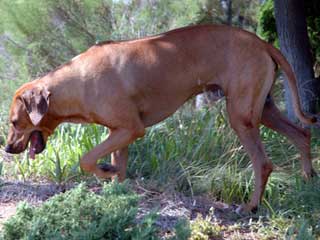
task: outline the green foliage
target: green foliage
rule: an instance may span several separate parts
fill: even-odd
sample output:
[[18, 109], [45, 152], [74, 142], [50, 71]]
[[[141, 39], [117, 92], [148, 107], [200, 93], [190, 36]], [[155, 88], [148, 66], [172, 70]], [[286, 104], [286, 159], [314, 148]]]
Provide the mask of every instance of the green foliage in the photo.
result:
[[138, 1], [132, 1], [130, 4], [120, 1], [117, 5], [114, 1], [111, 7], [111, 12], [114, 19], [114, 27], [117, 27], [111, 37], [114, 39], [124, 39], [141, 37], [166, 31], [173, 28], [189, 25], [196, 21], [197, 13], [200, 9], [200, 1], [187, 0], [182, 5], [180, 0], [161, 0], [159, 1], [154, 1], [153, 4], [139, 4]]
[[[281, 188], [279, 193], [273, 196], [273, 201], [270, 202], [269, 209], [270, 210], [268, 215], [269, 219], [266, 221], [260, 221], [255, 222], [251, 225], [251, 229], [265, 236], [272, 236], [276, 239], [315, 239], [320, 236], [319, 219], [320, 214], [319, 207], [320, 192], [318, 188], [319, 184], [319, 178], [314, 178], [307, 182], [303, 181], [300, 176], [293, 176], [287, 184], [286, 186]], [[284, 184], [283, 177], [278, 180]], [[264, 212], [260, 210], [259, 216]], [[275, 191], [275, 186], [272, 186], [273, 191]]]
[[[318, 177], [306, 182], [302, 181], [301, 178], [297, 178], [295, 184], [292, 189], [288, 189], [285, 193], [283, 200], [282, 206], [290, 210], [284, 216], [291, 217], [295, 217], [299, 221], [294, 225], [299, 232], [304, 231], [304, 233], [308, 229], [312, 231], [320, 237], [320, 227], [319, 223], [320, 213], [320, 203], [319, 201], [320, 197], [320, 193], [319, 186], [320, 180]], [[304, 225], [300, 224], [304, 221]]]
[[[237, 0], [232, 2], [232, 8], [231, 15], [232, 25], [249, 30], [255, 32], [257, 25], [257, 11], [259, 4], [259, 0]], [[214, 0], [204, 0], [202, 7], [198, 13], [197, 24], [209, 24], [213, 23], [228, 24], [228, 11], [226, 7], [226, 1]]]
[[171, 238], [169, 239], [174, 240], [188, 240], [191, 234], [190, 223], [188, 219], [183, 218], [178, 221], [175, 227], [174, 234], [175, 235]]
[[259, 21], [257, 32], [262, 38], [268, 42], [272, 43], [276, 43], [278, 47], [276, 25], [274, 11], [274, 7], [273, 0], [268, 0], [261, 6], [258, 17], [258, 23]]
[[[5, 144], [5, 140], [7, 136], [8, 126], [8, 116], [9, 108], [11, 104], [11, 100], [14, 93], [18, 86], [22, 84], [22, 83], [26, 81], [26, 79], [21, 80], [21, 79], [14, 80], [10, 78], [11, 79], [7, 79], [2, 76], [1, 71], [0, 74], [0, 87], [1, 91], [0, 96], [0, 146]], [[1, 59], [1, 54], [0, 57]]]
[[187, 0], [184, 4], [177, 0], [172, 1], [166, 0], [156, 1], [152, 4], [144, 4], [139, 1], [97, 1], [87, 0], [81, 1], [73, 0], [69, 1], [57, 0], [38, 1], [34, 0], [26, 1], [13, 1], [5, 0], [0, 2], [0, 32], [5, 33], [6, 37], [6, 46], [19, 65], [27, 65], [28, 75], [33, 78], [49, 71], [83, 51], [97, 42], [110, 39], [114, 40], [131, 38], [154, 34], [168, 30], [168, 29], [188, 25], [196, 21], [197, 13], [200, 8], [200, 1]]
[[30, 206], [24, 203], [19, 206], [17, 213], [4, 224], [3, 239], [35, 239], [97, 239], [157, 239], [154, 224], [155, 215], [148, 215], [137, 224], [135, 218], [137, 211], [138, 196], [127, 190], [128, 186], [121, 184], [114, 183], [112, 184], [105, 184], [101, 194], [96, 194], [90, 191], [82, 184], [68, 192], [55, 196], [38, 208]]
[[[271, 43], [273, 43], [277, 46], [279, 46], [277, 34], [276, 27], [274, 12], [274, 0], [268, 0], [261, 6], [258, 19], [258, 30], [257, 32], [262, 38]], [[319, 15], [320, 11], [320, 5], [318, 1], [305, 1], [306, 12], [306, 16], [308, 31], [310, 42], [313, 52], [316, 57], [318, 62], [320, 61], [320, 30], [320, 19]]]
[[309, 37], [311, 45], [318, 62], [320, 62], [320, 43], [319, 45], [320, 39], [320, 5], [319, 1], [314, 0], [312, 1], [306, 1], [307, 21]]
[[211, 213], [205, 218], [204, 218], [200, 215], [198, 215], [196, 219], [192, 222], [191, 227], [191, 236], [190, 240], [201, 240], [218, 239], [222, 239], [223, 235], [222, 236], [222, 232], [225, 228], [221, 226], [217, 222], [213, 222], [210, 216], [213, 213]]
[[[220, 179], [226, 175], [220, 175], [221, 171], [217, 171], [218, 168], [229, 168], [232, 175], [236, 174], [240, 171], [247, 168], [249, 163], [248, 158], [245, 157], [244, 152], [233, 132], [227, 125], [226, 118], [224, 111], [224, 105], [218, 104], [219, 108], [200, 111], [192, 110], [186, 107], [164, 122], [152, 128], [147, 132], [147, 136], [135, 143], [130, 149], [130, 155], [129, 176], [149, 178], [157, 180], [159, 185], [163, 185], [170, 182], [171, 186], [175, 186], [179, 191], [184, 191], [192, 194], [201, 192], [212, 191], [219, 199], [223, 195], [228, 195], [229, 188], [225, 188], [225, 183]], [[232, 181], [229, 174], [225, 177]], [[244, 181], [240, 181], [239, 185], [243, 186]], [[232, 196], [227, 201], [235, 200]]]

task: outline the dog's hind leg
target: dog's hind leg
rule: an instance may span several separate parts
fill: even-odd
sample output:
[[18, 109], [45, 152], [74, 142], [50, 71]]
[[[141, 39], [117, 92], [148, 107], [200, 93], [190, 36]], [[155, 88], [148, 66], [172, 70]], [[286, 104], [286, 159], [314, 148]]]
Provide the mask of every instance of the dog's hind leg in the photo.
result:
[[304, 129], [289, 121], [287, 117], [283, 114], [282, 114], [274, 103], [271, 97], [268, 97], [264, 107], [262, 116], [261, 123], [267, 127], [285, 136], [296, 146], [299, 151], [301, 155], [301, 160], [303, 176], [308, 179], [316, 174], [312, 166], [311, 154], [310, 149], [310, 130]]
[[230, 120], [231, 127], [234, 129], [250, 158], [252, 163], [255, 176], [255, 185], [254, 190], [249, 203], [241, 205], [237, 210], [238, 213], [243, 212], [248, 212], [255, 211], [261, 201], [262, 196], [270, 174], [271, 174], [273, 167], [271, 162], [267, 156], [260, 138], [259, 131], [259, 118], [258, 114], [253, 114], [253, 107], [245, 101], [238, 100], [237, 102], [232, 103], [232, 101], [227, 103], [227, 108]]

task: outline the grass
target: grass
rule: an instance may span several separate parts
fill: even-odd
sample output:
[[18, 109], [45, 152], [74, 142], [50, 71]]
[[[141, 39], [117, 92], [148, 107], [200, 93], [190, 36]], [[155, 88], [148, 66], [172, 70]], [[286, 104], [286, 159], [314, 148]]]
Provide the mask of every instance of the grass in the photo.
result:
[[[213, 199], [219, 200], [229, 203], [240, 203], [248, 200], [253, 186], [253, 175], [251, 163], [234, 133], [229, 127], [226, 116], [224, 103], [222, 100], [213, 107], [199, 111], [193, 110], [191, 104], [187, 104], [172, 117], [148, 130], [146, 136], [130, 146], [130, 157], [128, 169], [128, 177], [143, 179], [146, 183], [151, 182], [159, 189], [173, 188], [188, 195], [210, 194]], [[320, 205], [319, 178], [305, 184], [300, 176], [300, 170], [299, 155], [294, 147], [283, 137], [267, 129], [262, 127], [261, 134], [267, 151], [275, 166], [275, 170], [272, 174], [267, 186], [262, 206], [258, 212], [258, 216], [264, 216], [264, 221], [253, 221], [248, 228], [263, 235], [260, 236], [280, 236], [289, 239], [313, 239], [320, 236]], [[84, 177], [79, 168], [79, 158], [92, 147], [106, 138], [108, 133], [105, 128], [95, 125], [87, 126], [63, 124], [50, 139], [44, 152], [31, 161], [26, 153], [16, 156], [12, 165], [0, 161], [2, 176], [10, 176], [26, 180], [30, 178], [46, 178], [61, 184], [71, 180], [78, 181]], [[314, 132], [312, 147], [315, 168], [319, 171], [320, 165], [319, 155], [320, 147], [319, 133]], [[7, 107], [0, 111], [0, 138], [6, 136], [7, 126], [6, 121]], [[102, 160], [109, 161], [109, 156]]]

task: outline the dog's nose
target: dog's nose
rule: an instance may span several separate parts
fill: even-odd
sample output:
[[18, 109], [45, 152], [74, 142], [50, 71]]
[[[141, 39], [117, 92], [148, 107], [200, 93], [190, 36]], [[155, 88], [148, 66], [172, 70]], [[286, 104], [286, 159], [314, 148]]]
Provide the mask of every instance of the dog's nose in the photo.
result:
[[12, 153], [12, 149], [11, 145], [7, 145], [4, 150], [6, 151], [4, 152], [11, 153]]

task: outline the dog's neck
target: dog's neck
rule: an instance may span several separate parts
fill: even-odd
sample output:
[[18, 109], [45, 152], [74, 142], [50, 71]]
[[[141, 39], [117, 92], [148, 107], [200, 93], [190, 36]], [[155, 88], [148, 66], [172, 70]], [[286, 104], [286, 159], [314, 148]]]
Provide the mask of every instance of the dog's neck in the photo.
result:
[[49, 102], [49, 109], [47, 114], [53, 121], [57, 121], [59, 125], [61, 122], [84, 123], [90, 123], [93, 121], [87, 117], [90, 115], [80, 106], [84, 105], [78, 95], [80, 91], [75, 88], [83, 88], [81, 81], [79, 81], [80, 77], [72, 70], [71, 64], [68, 64], [50, 73], [40, 80], [47, 88], [50, 93]]

